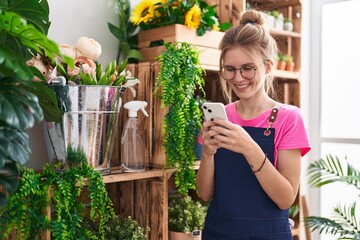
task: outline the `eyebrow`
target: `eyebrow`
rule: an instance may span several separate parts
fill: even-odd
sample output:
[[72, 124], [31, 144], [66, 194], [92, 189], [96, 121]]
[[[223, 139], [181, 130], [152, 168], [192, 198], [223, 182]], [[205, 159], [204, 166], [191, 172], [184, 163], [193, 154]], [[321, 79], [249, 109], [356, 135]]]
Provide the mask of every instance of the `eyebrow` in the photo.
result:
[[[254, 63], [246, 63], [242, 65], [241, 64], [240, 68], [249, 66], [254, 67], [256, 67], [256, 64]], [[230, 67], [237, 68], [235, 66], [227, 64], [222, 65], [225, 67]]]

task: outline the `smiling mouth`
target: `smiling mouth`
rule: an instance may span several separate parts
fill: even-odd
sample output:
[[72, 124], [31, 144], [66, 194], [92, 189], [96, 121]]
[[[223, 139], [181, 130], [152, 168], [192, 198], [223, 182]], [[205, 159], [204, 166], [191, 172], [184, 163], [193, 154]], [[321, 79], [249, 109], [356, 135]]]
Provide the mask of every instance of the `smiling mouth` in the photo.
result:
[[243, 90], [249, 87], [251, 85], [249, 84], [235, 84], [234, 86], [239, 90]]

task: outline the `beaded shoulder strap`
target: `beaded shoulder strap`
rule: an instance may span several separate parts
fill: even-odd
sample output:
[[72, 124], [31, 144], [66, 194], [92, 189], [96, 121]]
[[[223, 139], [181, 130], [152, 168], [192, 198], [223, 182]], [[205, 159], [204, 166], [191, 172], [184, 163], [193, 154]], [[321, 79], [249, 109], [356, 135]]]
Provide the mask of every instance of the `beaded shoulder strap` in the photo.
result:
[[267, 136], [269, 136], [271, 134], [271, 130], [270, 129], [274, 123], [276, 119], [279, 109], [279, 108], [281, 104], [277, 102], [272, 110], [268, 120], [268, 125], [265, 131], [264, 130], [264, 135]]

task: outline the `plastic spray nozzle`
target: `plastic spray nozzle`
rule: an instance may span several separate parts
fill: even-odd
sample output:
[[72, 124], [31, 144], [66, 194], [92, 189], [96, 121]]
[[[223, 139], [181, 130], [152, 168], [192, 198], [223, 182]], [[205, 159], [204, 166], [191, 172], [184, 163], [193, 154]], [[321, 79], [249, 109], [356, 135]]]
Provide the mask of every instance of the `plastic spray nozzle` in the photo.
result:
[[146, 112], [145, 107], [147, 106], [147, 102], [143, 101], [131, 101], [124, 104], [124, 108], [128, 109], [129, 110], [128, 114], [128, 117], [137, 117], [137, 111], [140, 110], [141, 110], [146, 117], [149, 117], [148, 113]]
[[135, 88], [134, 87], [135, 85], [140, 83], [140, 80], [136, 78], [132, 78], [128, 80], [127, 81], [123, 86], [130, 89], [132, 93], [134, 98], [135, 98], [136, 94]]

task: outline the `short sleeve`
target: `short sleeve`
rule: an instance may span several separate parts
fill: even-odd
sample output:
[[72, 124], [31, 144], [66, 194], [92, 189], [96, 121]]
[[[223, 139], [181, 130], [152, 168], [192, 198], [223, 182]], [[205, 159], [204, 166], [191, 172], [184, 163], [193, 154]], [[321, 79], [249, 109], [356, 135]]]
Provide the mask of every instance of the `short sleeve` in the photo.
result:
[[278, 150], [301, 149], [301, 156], [303, 156], [311, 150], [311, 146], [302, 116], [299, 108], [295, 108], [285, 112], [287, 113], [284, 118], [283, 125], [280, 129], [279, 136], [279, 140]]

